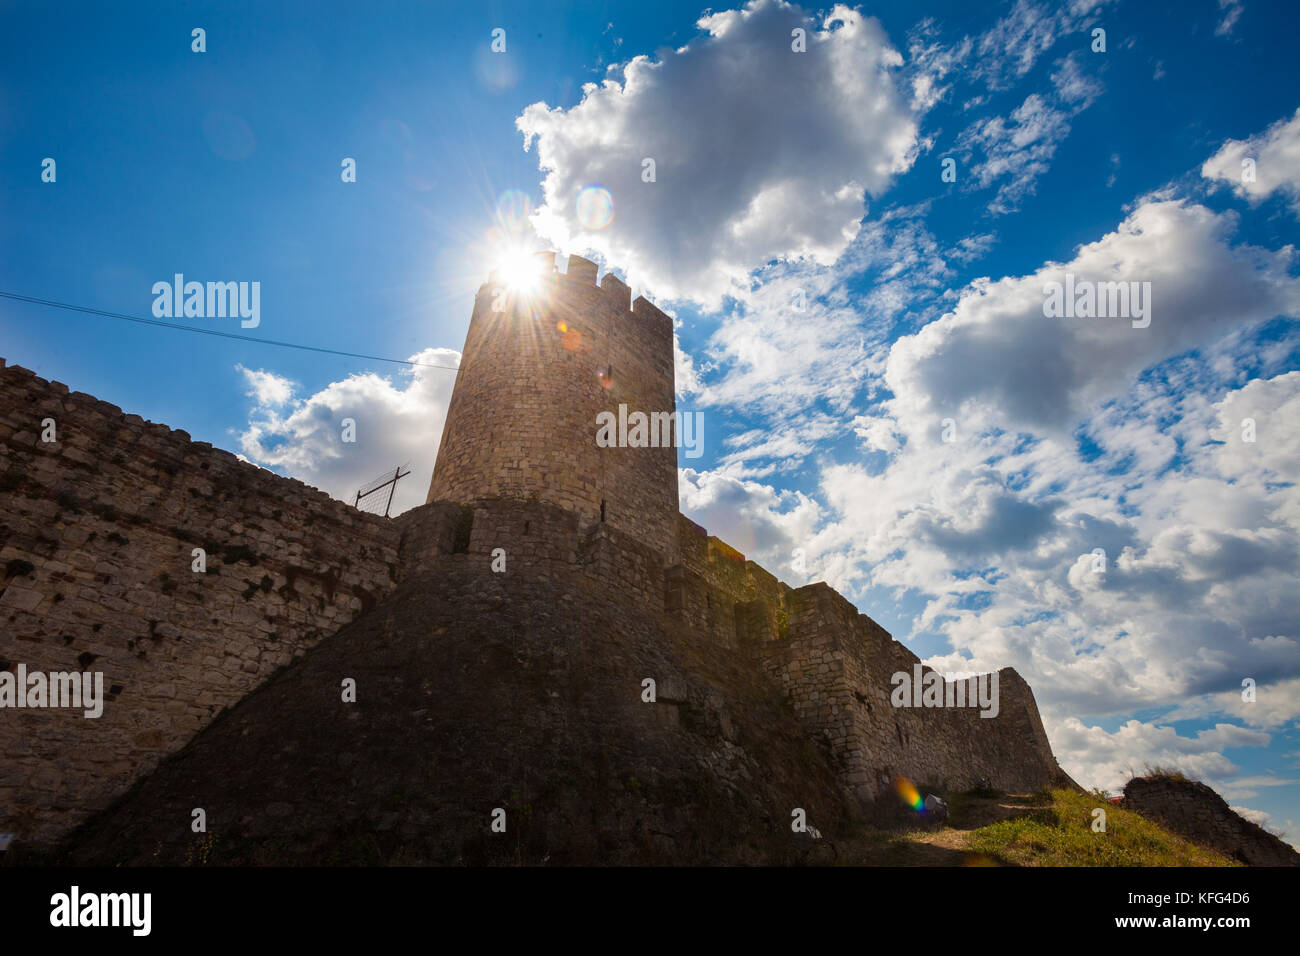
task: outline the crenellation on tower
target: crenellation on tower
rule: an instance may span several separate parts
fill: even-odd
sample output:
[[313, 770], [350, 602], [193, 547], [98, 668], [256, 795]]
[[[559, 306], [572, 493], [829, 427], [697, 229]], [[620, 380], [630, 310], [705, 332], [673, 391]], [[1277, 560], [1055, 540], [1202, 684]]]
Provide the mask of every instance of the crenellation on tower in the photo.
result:
[[626, 313], [631, 311], [631, 290], [629, 286], [611, 272], [607, 272], [600, 280], [600, 287], [606, 296], [619, 311]]
[[597, 286], [598, 265], [593, 261], [574, 254], [569, 254], [564, 279], [571, 284], [590, 288]]

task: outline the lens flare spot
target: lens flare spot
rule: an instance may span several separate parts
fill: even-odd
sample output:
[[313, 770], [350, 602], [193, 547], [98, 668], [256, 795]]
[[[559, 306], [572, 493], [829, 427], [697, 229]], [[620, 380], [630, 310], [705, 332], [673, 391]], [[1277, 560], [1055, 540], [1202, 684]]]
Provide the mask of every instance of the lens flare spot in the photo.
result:
[[600, 230], [606, 228], [613, 220], [613, 202], [611, 194], [602, 187], [593, 185], [583, 188], [578, 194], [576, 201], [576, 213], [578, 221], [585, 230]]
[[529, 226], [529, 217], [532, 211], [530, 198], [524, 191], [514, 188], [505, 190], [498, 199], [496, 212], [498, 221], [503, 229], [510, 233], [518, 233], [523, 231]]
[[925, 805], [916, 788], [911, 781], [903, 777], [898, 777], [894, 782], [895, 788], [901, 799], [917, 813], [924, 812]]

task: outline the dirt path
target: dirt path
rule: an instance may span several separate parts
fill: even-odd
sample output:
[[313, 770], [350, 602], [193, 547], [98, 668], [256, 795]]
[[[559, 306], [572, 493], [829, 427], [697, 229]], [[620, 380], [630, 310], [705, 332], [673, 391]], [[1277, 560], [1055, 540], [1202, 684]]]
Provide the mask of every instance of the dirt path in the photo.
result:
[[865, 839], [850, 859], [870, 865], [897, 866], [998, 866], [1006, 863], [973, 851], [970, 847], [972, 831], [1006, 819], [1021, 816], [1043, 808], [1048, 804], [1031, 794], [1008, 794], [990, 798], [963, 795], [952, 802], [949, 819], [942, 826], [899, 833], [879, 833]]

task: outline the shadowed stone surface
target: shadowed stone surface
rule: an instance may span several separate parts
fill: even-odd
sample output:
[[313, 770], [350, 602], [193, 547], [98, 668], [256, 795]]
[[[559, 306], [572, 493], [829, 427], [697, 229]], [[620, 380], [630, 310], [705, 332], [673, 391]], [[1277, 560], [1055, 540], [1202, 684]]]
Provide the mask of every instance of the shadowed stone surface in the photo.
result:
[[1216, 792], [1203, 783], [1164, 776], [1150, 776], [1130, 780], [1124, 790], [1124, 807], [1139, 813], [1192, 841], [1218, 851], [1243, 863], [1254, 866], [1300, 866], [1300, 853], [1273, 834], [1236, 813]]

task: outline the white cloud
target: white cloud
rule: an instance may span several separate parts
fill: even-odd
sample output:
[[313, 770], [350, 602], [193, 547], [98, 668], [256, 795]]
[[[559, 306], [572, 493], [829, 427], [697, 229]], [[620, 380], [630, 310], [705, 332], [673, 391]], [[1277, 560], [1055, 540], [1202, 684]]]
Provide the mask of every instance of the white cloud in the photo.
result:
[[[385, 471], [409, 462], [411, 474], [398, 482], [391, 515], [424, 503], [455, 374], [444, 369], [417, 367], [400, 374], [398, 381], [368, 372], [331, 383], [307, 398], [295, 398], [294, 384], [272, 372], [240, 367], [256, 402], [247, 427], [239, 437], [239, 445], [247, 459], [264, 466], [278, 469], [351, 504], [358, 487]], [[454, 367], [459, 364], [459, 353], [445, 349], [428, 349], [410, 357], [411, 361]], [[356, 421], [356, 443], [342, 442], [342, 420], [348, 417]]]
[[964, 264], [981, 258], [993, 247], [997, 240], [996, 233], [983, 233], [966, 237], [958, 241], [956, 248], [951, 254], [952, 258]]
[[[757, 272], [752, 289], [736, 290], [737, 308], [724, 315], [703, 347], [700, 386], [695, 389], [700, 404], [724, 411], [735, 409], [770, 429], [798, 439], [802, 455], [810, 450], [807, 444], [837, 431], [825, 417], [849, 413], [862, 395], [879, 388], [893, 324], [919, 322], [953, 273], [946, 260], [979, 255], [992, 245], [993, 236], [983, 234], [946, 251], [923, 224], [928, 204], [892, 208], [866, 222], [835, 268], [778, 264]], [[845, 276], [855, 276], [852, 290], [843, 282]], [[784, 466], [797, 466], [797, 458]]]
[[964, 66], [973, 48], [973, 41], [968, 36], [953, 46], [947, 46], [938, 40], [938, 23], [932, 18], [927, 18], [908, 32], [908, 61], [907, 68], [913, 91], [913, 108], [920, 112], [928, 111], [945, 96], [949, 88], [943, 81]]
[[699, 404], [723, 410], [744, 408], [748, 414], [761, 416], [770, 423], [792, 426], [791, 418], [823, 403], [835, 412], [844, 412], [869, 375], [880, 373], [884, 354], [882, 342], [863, 331], [858, 303], [833, 290], [833, 278], [827, 271], [778, 269], [766, 271], [764, 283], [751, 292], [745, 292], [741, 310], [726, 316], [706, 343], [705, 352], [712, 366], [723, 369], [706, 381], [699, 393]]
[[1141, 776], [1149, 766], [1173, 768], [1220, 789], [1237, 774], [1238, 767], [1221, 752], [1228, 747], [1266, 747], [1271, 739], [1268, 734], [1220, 723], [1191, 737], [1180, 736], [1172, 727], [1130, 720], [1111, 733], [1098, 726], [1088, 726], [1072, 716], [1048, 728], [1054, 751], [1063, 769], [1083, 785], [1118, 792], [1132, 775]]
[[[1300, 719], [1300, 677], [1256, 686], [1254, 700], [1243, 700], [1241, 689], [1234, 689], [1184, 700], [1162, 718], [1167, 721], [1203, 719], [1213, 715], [1229, 715], [1250, 726], [1268, 729], [1280, 729]], [[1269, 651], [1275, 654], [1278, 661], [1293, 661], [1300, 657], [1300, 645], [1295, 638], [1276, 637], [1258, 638], [1253, 642], [1266, 660]]]
[[[1212, 436], [1223, 443], [1217, 454], [1219, 468], [1227, 475], [1240, 479], [1263, 477], [1277, 481], [1296, 480], [1300, 457], [1300, 370], [1268, 379], [1255, 379], [1228, 395], [1214, 407], [1218, 410], [1218, 427]], [[1253, 440], [1245, 440], [1253, 431]]]
[[972, 73], [983, 78], [991, 90], [1006, 89], [1032, 69], [1040, 56], [1053, 47], [1063, 35], [1079, 33], [1094, 23], [1096, 14], [1110, 0], [1066, 0], [1055, 7], [1030, 0], [1016, 0], [1012, 10], [978, 38], [975, 47], [978, 57]]
[[292, 396], [294, 389], [294, 383], [274, 373], [261, 370], [251, 370], [241, 365], [236, 365], [236, 369], [243, 373], [249, 386], [249, 395], [255, 399], [259, 405], [277, 408], [283, 406]]
[[1066, 111], [1052, 107], [1042, 95], [1033, 92], [1008, 118], [994, 117], [978, 121], [966, 129], [959, 138], [959, 146], [967, 157], [978, 154], [983, 157], [972, 165], [971, 174], [979, 188], [986, 187], [1001, 179], [1005, 179], [989, 207], [993, 213], [1006, 213], [1014, 210], [1025, 196], [1032, 192], [1036, 181], [1049, 167], [1057, 147], [1070, 132], [1069, 116]]
[[[1201, 174], [1204, 178], [1228, 183], [1235, 194], [1257, 204], [1278, 191], [1288, 198], [1295, 213], [1300, 216], [1300, 108], [1291, 118], [1278, 121], [1262, 133], [1245, 140], [1228, 140], [1217, 153], [1203, 164]], [[1244, 160], [1254, 160], [1253, 175], [1248, 176], [1243, 165]]]
[[[1172, 201], [1144, 202], [1112, 233], [1080, 248], [1070, 263], [1047, 263], [1031, 276], [977, 281], [963, 293], [954, 311], [893, 345], [885, 375], [901, 416], [924, 424], [951, 415], [969, 426], [983, 422], [1056, 430], [1067, 429], [1132, 383], [1138, 373], [1152, 363], [1197, 345], [1238, 325], [1263, 321], [1279, 314], [1300, 315], [1300, 282], [1287, 273], [1295, 257], [1289, 247], [1275, 253], [1227, 242], [1236, 220], [1201, 206]], [[1044, 283], [1063, 280], [1068, 271], [1078, 280], [1151, 282], [1151, 320], [1148, 328], [1136, 328], [1125, 318], [1064, 319], [1044, 317]]]
[[1060, 62], [1052, 78], [1053, 90], [1046, 93], [1032, 93], [1007, 117], [993, 117], [975, 121], [958, 136], [958, 146], [969, 163], [974, 156], [982, 157], [972, 163], [971, 175], [975, 184], [981, 188], [1002, 182], [989, 208], [992, 213], [1003, 214], [1015, 210], [1023, 199], [1034, 191], [1037, 179], [1047, 171], [1058, 147], [1069, 134], [1073, 117], [1090, 106], [1102, 92], [1101, 84], [1083, 72], [1078, 54], [1073, 54]]
[[673, 345], [674, 349], [675, 383], [676, 394], [680, 397], [698, 393], [703, 387], [699, 371], [696, 369], [693, 357], [681, 348], [679, 336], [674, 332]]
[[[777, 259], [832, 263], [856, 235], [867, 195], [878, 194], [911, 165], [917, 152], [917, 125], [895, 77], [903, 62], [876, 20], [839, 5], [819, 25], [799, 8], [777, 0], [754, 0], [742, 9], [706, 15], [697, 24], [705, 33], [676, 50], [632, 59], [622, 68], [622, 78], [585, 86], [583, 100], [569, 111], [531, 104], [516, 121], [528, 144], [536, 140], [545, 201], [533, 220], [539, 234], [563, 249], [588, 253], [632, 272], [632, 279], [665, 298], [688, 297], [712, 306], [755, 269]], [[613, 196], [613, 223], [601, 230], [579, 221], [575, 201], [580, 190], [594, 183]], [[791, 29], [807, 30], [807, 53], [791, 52]], [[656, 182], [642, 182], [644, 158], [656, 160]]]
[[[951, 87], [943, 82], [950, 78], [982, 83], [991, 94], [1008, 89], [1028, 74], [1043, 56], [1064, 37], [1081, 34], [1098, 21], [1098, 15], [1112, 0], [1067, 0], [1054, 4], [1029, 0], [1016, 0], [1009, 12], [980, 34], [945, 43], [939, 38], [940, 25], [933, 17], [923, 20], [908, 32], [908, 68], [917, 109], [928, 109], [945, 96]], [[982, 93], [964, 100], [963, 110], [969, 110], [988, 101], [990, 93]]]
[[809, 549], [819, 517], [818, 506], [801, 493], [779, 491], [770, 486], [716, 472], [699, 472], [682, 468], [679, 472], [679, 497], [682, 511], [713, 534], [784, 580], [798, 587], [812, 578], [795, 567], [793, 553], [796, 548]]
[[[952, 660], [939, 657], [934, 667], [973, 657], [982, 666], [1014, 665], [1030, 680], [1046, 713], [1117, 713], [1181, 702], [1168, 721], [1226, 714], [1258, 727], [1277, 727], [1295, 719], [1299, 598], [1291, 584], [1300, 574], [1300, 499], [1295, 462], [1240, 477], [1220, 471], [1224, 447], [1213, 440], [1220, 407], [1196, 391], [1176, 402], [1170, 395], [1186, 386], [1141, 387], [1088, 425], [1102, 454], [1084, 460], [1072, 439], [1033, 438], [1019, 430], [982, 432], [958, 426], [956, 443], [939, 442], [939, 427], [904, 432], [886, 408], [857, 421], [866, 446], [889, 455], [884, 467], [853, 462], [825, 467], [817, 497], [826, 517], [816, 537], [820, 554], [838, 569], [833, 585], [917, 590], [927, 598], [914, 630], [943, 632], [953, 646]], [[1240, 681], [1246, 676], [1258, 681], [1257, 702], [1240, 702]], [[1092, 568], [1092, 549], [1103, 548], [1108, 564], [1101, 574]], [[965, 600], [982, 592], [985, 603], [972, 608]], [[1237, 398], [1230, 392], [1220, 404], [1233, 407]], [[1287, 408], [1292, 397], [1277, 397], [1277, 407]]]
[[1230, 34], [1244, 10], [1244, 0], [1219, 0], [1219, 7], [1223, 14], [1222, 18], [1216, 26], [1215, 35], [1225, 36]]
[[1271, 815], [1264, 811], [1254, 810], [1243, 806], [1230, 805], [1230, 809], [1245, 819], [1271, 831], [1277, 830], [1272, 824]]

